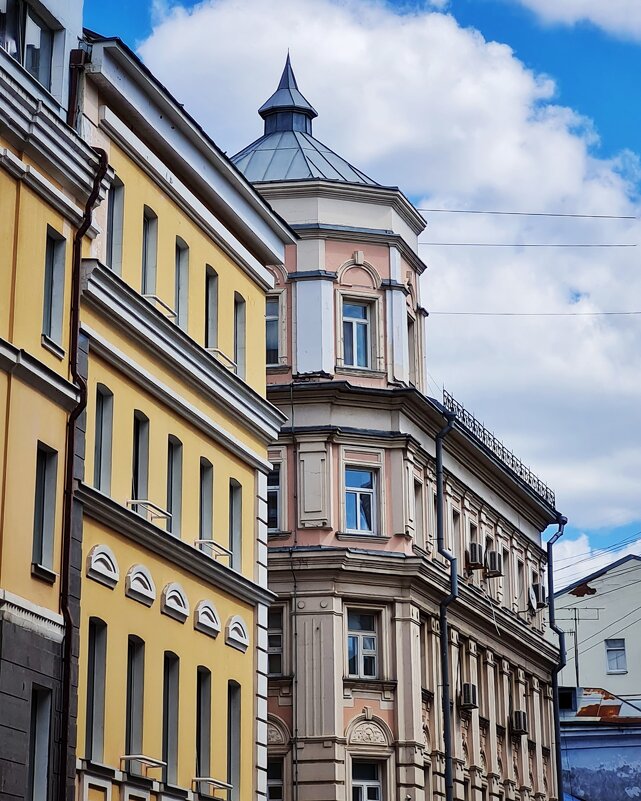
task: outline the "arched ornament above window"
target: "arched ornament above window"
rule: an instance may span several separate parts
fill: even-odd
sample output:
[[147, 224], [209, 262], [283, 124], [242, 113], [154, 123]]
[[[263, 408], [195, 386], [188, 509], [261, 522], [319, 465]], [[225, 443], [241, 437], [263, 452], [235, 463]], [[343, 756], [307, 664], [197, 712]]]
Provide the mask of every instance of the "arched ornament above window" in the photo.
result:
[[366, 715], [361, 715], [354, 719], [347, 728], [346, 736], [350, 746], [365, 746], [370, 747], [374, 746], [385, 747], [389, 747], [393, 741], [391, 733], [388, 727], [384, 721], [378, 717]]
[[226, 644], [243, 652], [246, 652], [249, 646], [249, 636], [247, 627], [242, 617], [235, 615], [228, 620], [226, 627], [226, 635], [225, 640]]
[[107, 545], [96, 545], [90, 551], [87, 557], [86, 570], [86, 575], [90, 578], [112, 589], [115, 587], [119, 580], [119, 570], [116, 558], [112, 550]]
[[150, 573], [146, 567], [140, 564], [136, 564], [131, 567], [126, 575], [125, 588], [125, 594], [129, 597], [147, 606], [151, 606], [154, 602], [156, 598], [156, 588]]
[[350, 286], [376, 290], [380, 289], [382, 282], [381, 276], [374, 266], [364, 260], [360, 260], [350, 259], [338, 268], [337, 275], [337, 280], [339, 285], [344, 286]]
[[203, 633], [215, 638], [220, 633], [221, 629], [220, 619], [214, 605], [210, 601], [202, 600], [195, 606], [194, 617], [194, 628]]
[[189, 615], [189, 603], [186, 595], [181, 585], [175, 582], [171, 582], [165, 586], [162, 592], [161, 605], [161, 612], [177, 620], [183, 624]]

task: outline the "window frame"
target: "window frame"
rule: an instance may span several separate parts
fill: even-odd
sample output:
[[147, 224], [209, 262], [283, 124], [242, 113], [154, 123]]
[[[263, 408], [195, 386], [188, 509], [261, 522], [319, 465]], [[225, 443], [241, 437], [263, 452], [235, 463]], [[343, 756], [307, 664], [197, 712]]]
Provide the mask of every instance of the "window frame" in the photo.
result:
[[[381, 652], [382, 637], [381, 632], [382, 609], [350, 604], [345, 607], [345, 641], [345, 678], [369, 681], [378, 680], [382, 677]], [[350, 628], [350, 614], [372, 615], [374, 627], [372, 632]], [[350, 638], [354, 638], [358, 641], [357, 660], [357, 672], [350, 672]], [[374, 662], [374, 674], [366, 674], [364, 667], [364, 658], [373, 656]], [[374, 638], [374, 649], [364, 649], [362, 643], [365, 637]]]
[[175, 265], [174, 298], [174, 308], [175, 314], [174, 321], [177, 326], [186, 332], [188, 328], [189, 306], [189, 275], [190, 253], [189, 246], [182, 237], [177, 236], [175, 242]]
[[121, 275], [124, 219], [124, 199], [125, 185], [116, 174], [107, 193], [107, 215], [105, 261], [105, 266], [112, 270], [116, 275]]
[[[343, 468], [343, 497], [344, 529], [346, 533], [359, 536], [378, 536], [380, 532], [379, 523], [379, 499], [380, 467], [367, 463], [357, 463], [346, 461]], [[347, 474], [349, 470], [361, 472], [370, 472], [372, 476], [372, 490], [347, 487]], [[368, 495], [371, 499], [371, 529], [359, 528], [360, 516], [358, 512], [360, 495]], [[347, 499], [348, 493], [356, 494], [357, 528], [348, 527]]]
[[204, 320], [204, 345], [205, 349], [216, 349], [218, 346], [218, 313], [219, 307], [219, 279], [218, 272], [210, 265], [206, 263], [205, 270], [205, 297]]
[[228, 801], [241, 801], [240, 786], [242, 771], [242, 743], [241, 739], [242, 719], [242, 704], [241, 685], [233, 680], [228, 680], [227, 685], [227, 781], [232, 787], [227, 793]]
[[[267, 476], [267, 486], [266, 492], [267, 498], [267, 530], [268, 534], [277, 534], [283, 530], [282, 521], [282, 504], [283, 498], [282, 485], [283, 463], [278, 461], [272, 461], [272, 467]], [[270, 518], [270, 496], [275, 496], [275, 505], [276, 527], [269, 526]], [[270, 484], [270, 477], [276, 474], [278, 477], [278, 484]]]
[[[127, 642], [126, 702], [125, 713], [125, 745], [126, 755], [141, 754], [143, 741], [144, 727], [145, 644], [142, 639], [134, 635], [129, 635]], [[136, 760], [129, 760], [129, 772], [140, 775], [142, 771], [142, 764]]]
[[[336, 345], [336, 371], [371, 373], [382, 373], [386, 370], [385, 345], [383, 334], [385, 327], [385, 322], [382, 316], [382, 295], [376, 291], [352, 292], [345, 288], [337, 288], [336, 293], [335, 337]], [[368, 316], [369, 326], [369, 367], [349, 365], [345, 363], [344, 341], [343, 330], [344, 308], [345, 303], [368, 306], [369, 312]]]
[[85, 747], [85, 757], [91, 761], [101, 763], [104, 755], [104, 732], [106, 685], [107, 644], [108, 630], [107, 625], [102, 619], [92, 616], [89, 620], [87, 638], [88, 648]]
[[247, 306], [245, 298], [236, 291], [234, 294], [234, 321], [233, 354], [233, 360], [236, 366], [236, 375], [243, 379], [246, 377], [246, 363], [247, 349], [246, 345], [247, 331]]
[[[625, 638], [617, 637], [613, 638], [604, 639], [605, 654], [606, 660], [606, 673], [609, 675], [622, 675], [628, 673], [627, 662], [627, 653], [625, 641]], [[621, 654], [622, 652], [624, 667], [622, 668], [612, 668], [610, 664], [610, 657], [613, 653], [616, 656]], [[621, 642], [623, 646], [615, 646], [611, 644], [617, 642]]]
[[157, 278], [158, 225], [158, 218], [155, 212], [148, 205], [144, 205], [141, 236], [142, 241], [141, 264], [141, 294], [146, 297], [154, 296], [156, 294]]
[[162, 726], [162, 759], [166, 763], [162, 771], [164, 782], [172, 785], [176, 785], [178, 778], [179, 746], [180, 732], [179, 728], [180, 710], [180, 660], [177, 654], [171, 651], [165, 651], [163, 658], [163, 703]]
[[238, 572], [242, 572], [242, 547], [243, 519], [242, 521], [243, 509], [242, 486], [238, 480], [230, 477], [229, 484], [229, 535], [230, 567]]
[[51, 226], [47, 225], [45, 248], [42, 329], [43, 344], [53, 347], [55, 353], [60, 357], [65, 354], [62, 348], [65, 295], [66, 247], [66, 238]]
[[36, 451], [36, 466], [34, 484], [34, 506], [32, 552], [32, 572], [46, 571], [41, 577], [50, 580], [56, 579], [53, 570], [55, 533], [56, 523], [56, 511], [58, 471], [58, 451], [38, 440]]
[[[268, 608], [267, 641], [267, 672], [269, 677], [280, 677], [285, 675], [285, 667], [284, 663], [285, 655], [285, 606], [281, 605], [277, 605]], [[271, 656], [280, 656], [280, 670], [275, 671], [271, 670]], [[280, 627], [275, 627], [271, 625], [271, 615], [277, 611], [280, 616]], [[280, 645], [272, 645], [272, 638], [280, 638]]]
[[[132, 500], [148, 500], [149, 460], [150, 423], [148, 418], [142, 411], [135, 409], [133, 417], [132, 458]], [[140, 508], [138, 504], [131, 504], [132, 510], [146, 517], [145, 507]]]
[[49, 796], [50, 779], [51, 751], [52, 716], [53, 694], [51, 688], [32, 684], [31, 693], [28, 763], [28, 784], [26, 798], [30, 801], [41, 801]]
[[183, 482], [183, 444], [175, 435], [169, 435], [167, 447], [167, 483], [166, 510], [170, 515], [167, 519], [166, 530], [178, 539], [181, 535], [182, 502]]
[[[7, 33], [7, 26], [5, 26], [4, 34], [0, 42], [0, 47], [6, 51], [27, 73], [49, 93], [53, 93], [53, 75], [54, 56], [58, 43], [57, 30], [51, 26], [49, 22], [36, 12], [32, 5], [24, 0], [15, 0], [14, 6], [15, 13], [13, 39], [15, 51], [10, 50], [8, 46], [9, 40]], [[27, 23], [29, 19], [41, 30], [45, 32], [48, 39], [48, 53], [46, 50], [45, 74], [43, 75], [40, 69], [41, 65], [39, 60], [39, 69], [37, 75], [27, 64]], [[43, 51], [42, 46], [37, 49], [40, 55]]]
[[[268, 755], [266, 772], [267, 774], [267, 801], [284, 801], [285, 797], [285, 757], [280, 755]], [[269, 778], [269, 763], [279, 763], [280, 767], [280, 778]], [[280, 789], [280, 796], [278, 797], [271, 795], [270, 788]]]
[[[372, 370], [373, 355], [372, 338], [372, 303], [366, 301], [343, 297], [341, 307], [342, 359], [344, 368], [362, 370]], [[366, 354], [366, 364], [358, 364], [358, 328], [365, 328]], [[345, 317], [345, 305], [357, 306], [365, 309], [365, 318]], [[351, 345], [353, 361], [348, 363], [346, 357], [346, 344], [345, 329], [346, 324], [351, 327]]]
[[[383, 801], [384, 795], [383, 765], [380, 760], [374, 760], [365, 758], [352, 758], [350, 774], [351, 782], [351, 792], [350, 797], [354, 799], [354, 790], [357, 789], [361, 790], [360, 797], [357, 801]], [[354, 765], [363, 764], [375, 766], [377, 776], [376, 780], [354, 779]], [[378, 798], [374, 799], [369, 799], [368, 788], [378, 789]]]
[[98, 490], [106, 494], [110, 494], [111, 486], [112, 461], [113, 427], [113, 394], [107, 386], [99, 382], [96, 386], [96, 405], [94, 421], [94, 467], [93, 486]]

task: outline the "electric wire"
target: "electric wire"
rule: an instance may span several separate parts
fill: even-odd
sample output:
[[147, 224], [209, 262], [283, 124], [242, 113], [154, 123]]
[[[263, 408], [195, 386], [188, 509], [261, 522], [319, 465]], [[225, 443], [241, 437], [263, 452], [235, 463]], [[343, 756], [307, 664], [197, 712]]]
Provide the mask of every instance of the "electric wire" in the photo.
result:
[[[608, 553], [615, 552], [626, 547], [628, 545], [634, 544], [639, 538], [641, 536], [641, 532], [637, 532], [628, 539], [623, 541], [619, 544], [613, 545], [610, 547], [605, 547], [602, 549], [595, 549], [592, 555], [580, 559], [576, 559], [572, 564], [566, 564], [556, 569], [554, 573], [559, 573], [565, 570], [574, 568], [578, 565], [583, 564]], [[562, 561], [569, 561], [573, 557], [568, 557]]]
[[[628, 584], [617, 587], [598, 593], [594, 600], [599, 599], [613, 592], [616, 592], [623, 588], [626, 589], [635, 585], [641, 583], [641, 579], [629, 582]], [[566, 609], [573, 609], [579, 604], [584, 603], [589, 599], [593, 598], [595, 596], [588, 596], [580, 599], [570, 604], [560, 607], [559, 612], [561, 612]], [[592, 609], [595, 607], [579, 607], [583, 609]]]
[[[620, 618], [616, 621], [611, 622], [602, 628], [593, 633], [581, 641], [581, 645], [583, 645], [604, 632], [608, 629], [637, 612], [641, 610], [641, 605], [639, 605]], [[594, 647], [590, 645], [588, 649], [579, 650], [579, 654]], [[615, 636], [616, 632], [611, 636]]]
[[419, 246], [442, 247], [487, 247], [510, 248], [541, 248], [545, 247], [562, 248], [636, 248], [638, 243], [498, 243], [476, 242], [418, 242]]
[[589, 551], [583, 552], [558, 559], [555, 558], [554, 562], [555, 566], [560, 563], [576, 559], [584, 556], [591, 557], [591, 555], [620, 548], [633, 541], [637, 538], [641, 536], [641, 530], [635, 533], [627, 536], [621, 540], [615, 542], [601, 548], [590, 549]]
[[[611, 633], [611, 638], [613, 638], [637, 623], [641, 622], [641, 616], [630, 623], [614, 632]], [[593, 644], [582, 650], [579, 650], [579, 655], [585, 653], [595, 647], [601, 644], [599, 641]], [[637, 609], [632, 611], [638, 611], [641, 607], [637, 607]], [[628, 617], [629, 615], [623, 616]]]
[[438, 315], [445, 316], [464, 316], [487, 317], [579, 317], [584, 316], [588, 317], [607, 316], [636, 316], [641, 315], [641, 310], [634, 310], [630, 311], [612, 311], [590, 312], [486, 312], [464, 311], [429, 311], [430, 316]]
[[533, 212], [506, 211], [492, 210], [449, 209], [421, 208], [417, 208], [418, 212], [460, 214], [485, 215], [512, 216], [545, 217], [552, 218], [591, 219], [626, 220], [634, 220], [639, 219], [635, 216], [623, 215], [589, 214], [571, 213]]

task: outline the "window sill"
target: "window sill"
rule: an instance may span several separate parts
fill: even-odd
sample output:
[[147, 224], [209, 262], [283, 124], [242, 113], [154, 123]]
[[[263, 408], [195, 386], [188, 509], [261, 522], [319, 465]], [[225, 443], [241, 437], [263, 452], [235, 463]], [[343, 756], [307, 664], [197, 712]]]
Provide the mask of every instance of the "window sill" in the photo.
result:
[[343, 680], [344, 696], [349, 697], [355, 689], [359, 691], [365, 690], [382, 693], [383, 697], [389, 700], [393, 697], [397, 687], [397, 681], [386, 680], [370, 678], [362, 678], [345, 676]]
[[287, 364], [274, 364], [272, 365], [266, 365], [267, 372], [268, 374], [281, 373], [287, 373], [291, 369], [291, 365]]
[[166, 795], [162, 795], [164, 800], [169, 801], [173, 798], [187, 799], [189, 796], [189, 792], [187, 789], [167, 783], [164, 783], [161, 785]]
[[361, 377], [386, 379], [387, 375], [385, 371], [378, 370], [371, 368], [367, 368], [355, 366], [354, 367], [346, 365], [342, 366], [335, 366], [335, 374], [355, 375]]
[[32, 563], [31, 568], [31, 575], [35, 578], [37, 578], [49, 584], [54, 584], [58, 577], [54, 571], [38, 563]]
[[81, 759], [82, 770], [91, 774], [107, 778], [115, 778], [118, 772], [116, 769], [102, 763], [93, 761], [90, 759]]
[[292, 533], [291, 531], [287, 531], [277, 530], [271, 531], [267, 531], [268, 540], [288, 539], [287, 538], [291, 537]]
[[335, 537], [339, 540], [346, 541], [352, 541], [361, 542], [365, 541], [383, 543], [389, 541], [389, 537], [384, 535], [350, 532], [337, 532]]
[[624, 675], [628, 673], [628, 672], [627, 668], [623, 670], [607, 670], [606, 673], [608, 675]]
[[65, 350], [58, 344], [48, 336], [44, 332], [41, 336], [41, 344], [44, 348], [48, 350], [55, 356], [60, 360], [63, 360], [65, 356]]

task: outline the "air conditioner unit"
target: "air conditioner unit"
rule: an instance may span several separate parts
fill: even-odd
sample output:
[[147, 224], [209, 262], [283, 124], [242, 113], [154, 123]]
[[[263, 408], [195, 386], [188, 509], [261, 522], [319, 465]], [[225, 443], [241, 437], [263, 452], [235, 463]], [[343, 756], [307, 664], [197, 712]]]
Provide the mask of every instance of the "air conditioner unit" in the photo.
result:
[[528, 725], [527, 712], [522, 710], [515, 710], [512, 715], [512, 734], [517, 735], [524, 735], [528, 734]]
[[544, 585], [540, 583], [536, 583], [532, 585], [533, 592], [536, 599], [536, 605], [537, 609], [544, 608], [547, 604], [546, 589]]
[[483, 546], [478, 543], [470, 543], [468, 554], [467, 567], [469, 570], [484, 569], [483, 550]]
[[487, 577], [499, 577], [503, 575], [503, 556], [499, 551], [491, 550], [486, 553], [486, 568], [485, 572]]
[[478, 708], [478, 698], [477, 685], [470, 683], [464, 683], [462, 687], [461, 700], [460, 706], [464, 709], [474, 709]]

